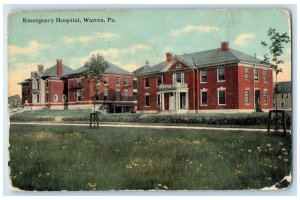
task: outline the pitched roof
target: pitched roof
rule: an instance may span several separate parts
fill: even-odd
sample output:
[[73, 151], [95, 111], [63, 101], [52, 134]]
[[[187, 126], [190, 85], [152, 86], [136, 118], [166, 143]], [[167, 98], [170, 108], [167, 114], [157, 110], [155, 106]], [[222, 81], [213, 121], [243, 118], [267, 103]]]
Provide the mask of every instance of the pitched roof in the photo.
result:
[[[222, 64], [231, 63], [235, 63], [242, 62], [254, 64], [264, 64], [262, 60], [255, 58], [254, 57], [241, 52], [234, 49], [230, 49], [226, 51], [222, 51], [221, 48], [216, 48], [218, 49], [215, 49], [204, 51], [187, 54], [181, 55], [176, 55], [174, 56], [174, 60], [179, 60], [191, 68], [202, 67], [208, 67]], [[139, 75], [142, 74], [146, 74], [159, 72], [168, 64], [167, 60], [157, 64], [152, 67], [146, 68], [138, 73]]]
[[[104, 74], [108, 74], [125, 75], [133, 75], [132, 73], [126, 70], [121, 68], [114, 64], [107, 61], [104, 61], [108, 64], [108, 68], [105, 70]], [[87, 70], [87, 68], [83, 66], [77, 69], [72, 71], [72, 72], [64, 74], [66, 76], [78, 74], [85, 73], [83, 72]]]
[[286, 81], [288, 82], [278, 82], [277, 85], [277, 93], [291, 93], [292, 85], [291, 86], [291, 81]]
[[[57, 76], [57, 66], [55, 63], [55, 65], [49, 68], [42, 72], [42, 77], [51, 76]], [[62, 65], [63, 72], [62, 76], [63, 75], [73, 72], [74, 70], [67, 66], [66, 65]]]

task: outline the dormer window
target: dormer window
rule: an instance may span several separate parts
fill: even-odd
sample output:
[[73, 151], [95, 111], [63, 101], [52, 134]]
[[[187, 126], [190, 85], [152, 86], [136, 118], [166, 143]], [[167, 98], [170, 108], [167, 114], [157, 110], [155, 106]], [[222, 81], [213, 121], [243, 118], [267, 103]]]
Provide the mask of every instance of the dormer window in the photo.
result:
[[182, 68], [182, 64], [181, 63], [177, 63], [179, 64], [176, 64], [176, 67], [177, 69]]

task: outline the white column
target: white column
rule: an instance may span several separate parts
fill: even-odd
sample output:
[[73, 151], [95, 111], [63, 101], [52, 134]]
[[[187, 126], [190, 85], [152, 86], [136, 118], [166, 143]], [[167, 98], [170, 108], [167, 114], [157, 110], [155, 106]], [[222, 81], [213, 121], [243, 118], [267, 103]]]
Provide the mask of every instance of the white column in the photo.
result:
[[[189, 105], [188, 96], [188, 92], [186, 92], [186, 109], [190, 108], [188, 107]], [[198, 102], [197, 101], [197, 103], [198, 103]]]
[[175, 109], [179, 110], [180, 108], [180, 92], [178, 92], [176, 93], [177, 101], [177, 108]]
[[164, 93], [161, 93], [161, 108], [162, 106], [161, 110], [164, 111], [165, 110], [164, 105]]

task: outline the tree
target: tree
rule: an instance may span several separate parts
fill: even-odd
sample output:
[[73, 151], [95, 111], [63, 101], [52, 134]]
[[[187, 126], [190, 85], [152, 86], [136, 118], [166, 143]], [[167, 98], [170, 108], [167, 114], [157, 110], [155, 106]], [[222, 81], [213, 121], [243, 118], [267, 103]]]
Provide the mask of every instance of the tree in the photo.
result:
[[86, 76], [88, 80], [94, 80], [94, 89], [95, 93], [94, 100], [94, 111], [95, 113], [96, 97], [98, 94], [99, 96], [99, 87], [101, 80], [101, 76], [105, 71], [108, 67], [108, 65], [106, 61], [104, 60], [103, 56], [98, 53], [95, 57], [94, 53], [89, 60], [85, 62], [84, 67], [88, 69], [86, 70], [85, 71], [85, 76]]
[[264, 55], [264, 62], [266, 63], [270, 63], [272, 68], [274, 69], [276, 75], [275, 94], [275, 110], [277, 110], [277, 78], [278, 74], [282, 72], [282, 68], [281, 68], [277, 65], [283, 64], [284, 62], [280, 57], [283, 53], [284, 44], [289, 43], [290, 39], [287, 33], [279, 34], [281, 33], [277, 32], [275, 28], [270, 27], [267, 32], [267, 34], [270, 40], [271, 44], [266, 43], [268, 42], [262, 41], [261, 44], [263, 47], [268, 48], [268, 53]]

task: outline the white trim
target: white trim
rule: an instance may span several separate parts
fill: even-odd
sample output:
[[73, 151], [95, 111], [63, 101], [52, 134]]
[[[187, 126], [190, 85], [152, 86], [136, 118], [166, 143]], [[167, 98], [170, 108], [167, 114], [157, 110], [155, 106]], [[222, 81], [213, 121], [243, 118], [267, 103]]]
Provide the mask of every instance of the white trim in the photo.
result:
[[[268, 105], [269, 101], [268, 100], [268, 89], [263, 89], [263, 103], [264, 105]], [[266, 93], [266, 101], [267, 101], [265, 104], [265, 91]]]
[[[268, 70], [267, 69], [263, 69], [263, 82], [266, 83], [268, 82]], [[264, 72], [266, 72], [266, 79], [265, 81]]]
[[[145, 99], [144, 106], [145, 107], [147, 108], [150, 107], [150, 94], [149, 93], [147, 94], [147, 92], [144, 96], [144, 101]], [[149, 97], [149, 105], [147, 107], [146, 102], [147, 102], [146, 99], [147, 95]]]
[[58, 95], [56, 93], [53, 97], [54, 102], [57, 102], [58, 100]]
[[[250, 105], [250, 89], [249, 88], [245, 88], [244, 93], [244, 104], [246, 105]], [[246, 94], [246, 91], [248, 91], [248, 102], [245, 102], [246, 98], [245, 100], [246, 95], [245, 97]]]
[[[149, 77], [144, 77], [144, 88], [147, 89], [150, 87], [150, 80]], [[146, 86], [146, 79], [148, 79], [148, 84], [149, 86]]]
[[[200, 70], [200, 83], [204, 83], [203, 84], [207, 83], [207, 70], [205, 68], [204, 70]], [[203, 82], [202, 79], [202, 72], [205, 71], [206, 73], [206, 82]]]
[[[116, 80], [115, 78], [116, 81], [115, 82], [116, 86], [120, 86], [121, 84], [121, 80], [119, 76], [116, 76]], [[119, 83], [117, 85], [117, 80], [119, 80]]]
[[[217, 94], [218, 102], [218, 106], [226, 106], [226, 88], [222, 87], [221, 87], [217, 89]], [[224, 95], [225, 100], [225, 104], [220, 104], [219, 101], [219, 93], [220, 91], [224, 91], [225, 93], [225, 97]]]
[[[259, 82], [259, 69], [255, 67], [253, 67], [253, 78], [255, 82]], [[255, 72], [256, 68], [258, 73], [257, 74], [257, 80], [255, 80]]]
[[[245, 80], [250, 80], [250, 67], [246, 66], [244, 68], [244, 76]], [[248, 69], [248, 78], [246, 78], [246, 69]]]
[[[225, 72], [225, 67], [218, 67], [217, 70], [217, 82], [225, 82], [226, 81]], [[224, 80], [219, 80], [219, 69], [223, 69], [224, 71]]]
[[[208, 96], [207, 98], [208, 94], [207, 89], [203, 88], [206, 90], [200, 90], [200, 106], [208, 106]], [[202, 93], [205, 92], [206, 94], [206, 104], [202, 104], [202, 95], [203, 97]]]

